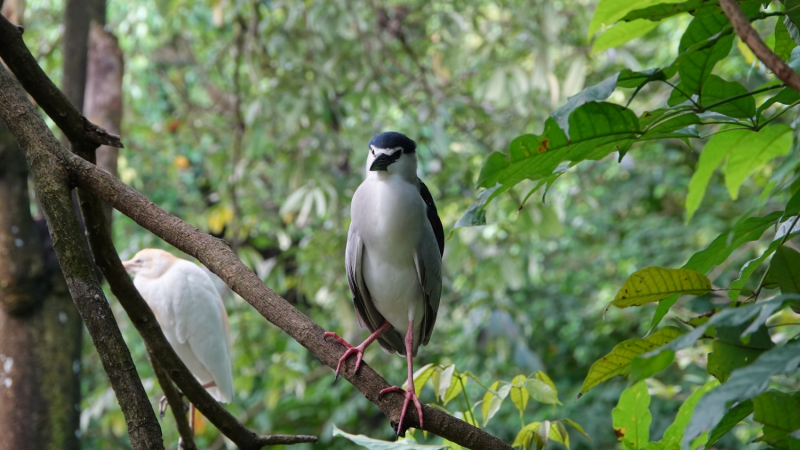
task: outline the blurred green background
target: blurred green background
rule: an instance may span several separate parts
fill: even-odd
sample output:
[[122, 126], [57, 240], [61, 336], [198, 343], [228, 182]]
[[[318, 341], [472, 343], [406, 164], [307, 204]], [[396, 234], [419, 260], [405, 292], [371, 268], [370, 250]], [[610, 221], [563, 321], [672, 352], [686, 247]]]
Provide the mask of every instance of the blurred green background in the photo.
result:
[[[476, 195], [475, 182], [485, 157], [523, 133], [540, 132], [544, 119], [570, 96], [623, 68], [661, 67], [673, 60], [688, 17], [677, 16], [623, 47], [594, 53], [586, 33], [595, 2], [583, 0], [534, 1], [377, 1], [108, 0], [108, 29], [117, 35], [125, 57], [124, 106], [119, 177], [168, 211], [201, 229], [229, 240], [242, 259], [271, 287], [322, 326], [356, 342], [367, 335], [357, 325], [344, 272], [344, 252], [351, 196], [363, 177], [368, 140], [378, 131], [401, 131], [417, 141], [421, 176], [433, 193], [447, 236], [441, 309], [430, 345], [421, 349], [415, 364], [455, 364], [457, 369], [474, 373], [486, 384], [543, 369], [556, 383], [563, 406], [530, 405], [524, 421], [569, 417], [584, 426], [592, 442], [574, 433], [571, 448], [618, 448], [610, 413], [627, 381], [617, 378], [574, 400], [590, 365], [622, 340], [645, 334], [654, 306], [602, 312], [630, 273], [647, 265], [678, 267], [754, 205], [770, 173], [758, 173], [742, 187], [739, 201], [731, 201], [719, 179], [710, 185], [700, 213], [686, 226], [683, 202], [698, 154], [679, 141], [658, 141], [634, 147], [620, 163], [613, 157], [578, 166], [559, 179], [542, 202], [541, 191], [520, 206], [533, 184], [524, 182], [488, 207], [488, 226], [452, 229]], [[330, 435], [333, 424], [350, 433], [391, 440], [393, 433], [384, 414], [344, 380], [332, 386], [333, 372], [239, 298], [229, 293], [224, 297], [233, 328], [235, 400], [226, 407], [259, 433], [319, 434], [322, 449], [352, 449], [356, 444]], [[128, 448], [125, 423], [90, 340], [84, 339], [81, 431], [84, 448]], [[659, 437], [692, 387], [705, 381], [703, 350], [680, 351], [678, 364], [651, 381], [654, 438]], [[25, 41], [48, 74], [57, 81], [61, 76], [62, 1], [32, 0], [27, 4]], [[146, 247], [174, 249], [115, 212], [114, 237], [123, 259]], [[111, 303], [153, 403], [161, 396], [140, 338], [116, 300]], [[717, 71], [752, 88], [768, 78], [735, 48]], [[392, 384], [405, 380], [405, 360], [370, 347], [365, 359]], [[510, 443], [521, 426], [518, 411], [507, 401], [485, 429]], [[638, 113], [665, 102], [670, 88], [651, 84], [632, 106]], [[202, 421], [197, 432], [200, 447], [219, 449], [226, 445], [212, 425]], [[741, 448], [753, 432], [742, 426], [717, 447]], [[734, 253], [731, 267], [753, 257], [762, 244], [757, 242]], [[171, 416], [163, 420], [165, 442], [171, 446], [178, 440]], [[482, 399], [485, 390], [472, 381], [465, 388], [472, 403]], [[420, 395], [424, 404], [435, 400], [428, 386]], [[709, 277], [736, 278], [734, 270]], [[674, 309], [681, 313], [694, 308], [689, 302]], [[619, 91], [610, 100], [625, 103]]]

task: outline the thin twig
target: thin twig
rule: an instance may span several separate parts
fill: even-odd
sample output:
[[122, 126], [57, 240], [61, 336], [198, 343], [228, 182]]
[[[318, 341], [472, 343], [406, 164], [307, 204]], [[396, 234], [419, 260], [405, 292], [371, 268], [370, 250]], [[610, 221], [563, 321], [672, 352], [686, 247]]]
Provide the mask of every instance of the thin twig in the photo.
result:
[[155, 375], [163, 391], [176, 422], [176, 426], [181, 437], [181, 445], [179, 450], [198, 450], [194, 439], [194, 434], [186, 417], [186, 411], [180, 393], [176, 388], [166, 372], [160, 364], [154, 354], [148, 349], [148, 356]]

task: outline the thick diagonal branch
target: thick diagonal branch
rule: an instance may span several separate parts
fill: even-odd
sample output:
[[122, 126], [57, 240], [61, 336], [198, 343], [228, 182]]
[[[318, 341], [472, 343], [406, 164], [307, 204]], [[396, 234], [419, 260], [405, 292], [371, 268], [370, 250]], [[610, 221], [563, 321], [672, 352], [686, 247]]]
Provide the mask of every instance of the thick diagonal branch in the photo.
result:
[[780, 79], [788, 86], [799, 92], [800, 92], [800, 75], [795, 71], [766, 45], [755, 30], [751, 25], [750, 21], [741, 9], [735, 0], [719, 0], [720, 5], [728, 19], [731, 23], [736, 33], [740, 38], [753, 52], [756, 57]]
[[163, 449], [161, 430], [123, 338], [100, 285], [91, 270], [91, 261], [84, 245], [76, 215], [72, 204], [68, 174], [57, 155], [69, 154], [61, 146], [10, 74], [0, 65], [0, 116], [25, 152], [34, 180], [37, 196], [41, 204], [53, 242], [53, 246], [73, 300], [86, 325], [125, 417], [131, 442], [134, 449]]

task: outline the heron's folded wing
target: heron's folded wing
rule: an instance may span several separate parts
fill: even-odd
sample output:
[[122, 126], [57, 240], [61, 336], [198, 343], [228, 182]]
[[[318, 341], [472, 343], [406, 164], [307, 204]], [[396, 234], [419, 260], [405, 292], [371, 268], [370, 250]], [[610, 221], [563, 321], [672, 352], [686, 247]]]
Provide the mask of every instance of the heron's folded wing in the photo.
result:
[[424, 227], [423, 234], [415, 254], [415, 263], [421, 287], [423, 291], [425, 302], [425, 312], [422, 325], [422, 344], [427, 345], [430, 339], [438, 311], [440, 300], [442, 284], [442, 257], [444, 249], [444, 233], [442, 224], [432, 197], [427, 187], [422, 181], [418, 179], [420, 187], [420, 194], [426, 205], [427, 211], [428, 227]]

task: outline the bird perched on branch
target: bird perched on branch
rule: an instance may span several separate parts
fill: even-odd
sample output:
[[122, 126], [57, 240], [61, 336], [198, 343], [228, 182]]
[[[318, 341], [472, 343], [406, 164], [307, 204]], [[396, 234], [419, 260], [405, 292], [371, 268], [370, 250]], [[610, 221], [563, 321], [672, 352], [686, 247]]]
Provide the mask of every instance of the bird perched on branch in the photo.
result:
[[376, 134], [369, 142], [366, 169], [366, 178], [354, 194], [351, 205], [351, 219], [346, 250], [346, 273], [360, 325], [369, 329], [372, 334], [361, 344], [354, 347], [332, 332], [325, 333], [325, 338], [334, 338], [347, 348], [336, 369], [337, 378], [345, 359], [356, 354], [355, 372], [359, 368], [365, 349], [376, 339], [385, 351], [406, 356], [408, 369], [408, 383], [405, 391], [396, 386], [385, 389], [379, 395], [391, 392], [401, 392], [406, 396], [397, 430], [398, 435], [404, 435], [403, 423], [411, 401], [417, 409], [420, 427], [423, 423], [422, 408], [414, 389], [413, 376], [413, 359], [420, 345], [428, 345], [435, 322], [440, 299], [442, 278], [442, 257], [444, 249], [444, 231], [428, 187], [417, 176], [416, 143], [405, 135], [395, 132]]
[[[160, 249], [142, 249], [131, 260], [123, 262], [123, 266], [134, 278], [134, 284], [153, 312], [166, 338], [190, 371], [215, 399], [224, 403], [230, 402], [233, 396], [231, 357], [231, 342], [229, 320], [221, 298], [209, 276], [198, 266]], [[190, 424], [194, 427], [194, 405], [190, 405]], [[162, 398], [161, 415], [165, 406]]]

